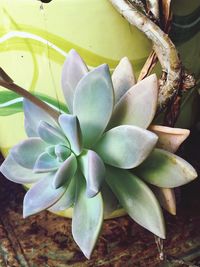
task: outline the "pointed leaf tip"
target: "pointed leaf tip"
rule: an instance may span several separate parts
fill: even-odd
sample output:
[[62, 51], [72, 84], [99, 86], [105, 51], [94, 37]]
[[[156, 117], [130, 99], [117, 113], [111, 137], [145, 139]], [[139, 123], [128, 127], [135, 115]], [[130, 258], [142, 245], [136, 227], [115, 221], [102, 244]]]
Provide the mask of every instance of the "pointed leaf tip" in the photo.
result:
[[78, 53], [73, 49], [71, 50], [70, 50], [66, 59], [63, 66], [61, 82], [64, 96], [68, 107], [70, 112], [72, 113], [73, 111], [73, 103], [74, 95], [76, 88], [77, 85], [84, 75], [86, 75], [88, 71], [88, 69], [86, 65]]
[[76, 185], [76, 181], [75, 177], [71, 179], [69, 186], [68, 186], [66, 191], [60, 199], [52, 206], [48, 209], [48, 210], [52, 212], [56, 212], [65, 210], [69, 208], [74, 204], [75, 198]]
[[53, 127], [53, 126], [48, 123], [44, 121], [40, 121], [38, 129], [38, 134], [42, 140], [43, 140], [47, 143], [55, 145], [60, 143], [68, 145], [68, 142], [66, 138], [62, 132], [61, 129]]
[[80, 166], [82, 173], [83, 173], [86, 180], [87, 186], [86, 192], [88, 197], [93, 197], [99, 192], [103, 181], [105, 177], [105, 168], [104, 164], [102, 160], [97, 153], [91, 150], [87, 150], [79, 159]]
[[69, 185], [70, 182], [72, 177], [74, 176], [77, 169], [77, 165], [76, 156], [75, 158], [74, 154], [71, 154], [63, 163], [60, 167], [55, 175], [54, 179], [52, 184], [55, 189], [59, 188], [61, 186], [65, 185], [65, 186]]
[[36, 137], [32, 137], [22, 141], [13, 147], [10, 151], [10, 153], [13, 158], [17, 163], [25, 168], [32, 169], [33, 169], [36, 161], [40, 154], [44, 152], [48, 145], [42, 140], [41, 139]]
[[121, 205], [127, 212], [132, 219], [142, 226], [161, 238], [165, 238], [165, 225], [162, 211], [158, 202], [155, 196], [148, 186], [140, 179], [136, 176], [128, 171], [117, 168], [111, 167], [107, 167], [106, 180], [110, 186], [115, 195], [118, 199]]
[[28, 169], [23, 167], [16, 162], [11, 155], [10, 153], [3, 162], [0, 167], [0, 172], [9, 180], [16, 183], [23, 184], [28, 184], [37, 182], [37, 181], [43, 177], [43, 175], [34, 173], [31, 169]]
[[38, 135], [38, 134], [37, 130], [41, 120], [47, 122], [51, 125], [55, 127], [57, 127], [57, 122], [44, 110], [40, 108], [39, 107], [28, 100], [24, 98], [23, 103], [24, 112], [25, 120], [25, 128], [26, 132], [29, 137], [37, 137]]
[[101, 135], [105, 129], [110, 119], [112, 114], [114, 98], [112, 82], [107, 64], [104, 64], [94, 69], [90, 72], [81, 80], [77, 86], [74, 97], [74, 105], [73, 107], [74, 113], [78, 118], [80, 124], [83, 137], [83, 143], [87, 148], [92, 146], [97, 140]]
[[79, 176], [79, 185], [77, 188], [77, 194], [74, 206], [74, 209], [72, 221], [72, 234], [75, 241], [82, 251], [87, 258], [90, 259], [93, 250], [95, 246], [100, 233], [103, 221], [103, 201], [100, 193], [91, 199], [86, 196], [86, 189], [85, 182], [83, 177]]
[[76, 155], [79, 155], [81, 153], [82, 149], [82, 135], [79, 121], [77, 117], [73, 115], [67, 114], [63, 114], [59, 116], [59, 123], [69, 142], [72, 150]]
[[59, 168], [60, 164], [55, 157], [46, 152], [42, 153], [38, 156], [38, 157], [33, 168], [33, 172], [36, 173], [40, 173], [51, 172], [57, 170]]
[[126, 169], [134, 168], [140, 164], [145, 160], [156, 144], [158, 137], [154, 134], [147, 130], [140, 128], [136, 126], [125, 125], [121, 125], [110, 130], [105, 133], [96, 145], [95, 150], [100, 156], [104, 162], [110, 165], [121, 168]]
[[112, 75], [112, 79], [115, 95], [115, 104], [119, 101], [122, 96], [133, 86], [136, 82], [132, 67], [131, 63], [127, 57], [123, 57], [125, 58], [122, 58], [117, 66], [114, 71]]
[[47, 175], [47, 176], [42, 179], [31, 188], [26, 194], [24, 198], [23, 207], [23, 217], [25, 218], [29, 216], [33, 215], [43, 210], [47, 209], [59, 200], [62, 196], [66, 190], [66, 188], [65, 187], [61, 187], [57, 189], [52, 188], [52, 183], [55, 173], [53, 172], [48, 174]]
[[116, 105], [110, 123], [109, 128], [120, 125], [133, 125], [141, 127], [146, 129], [150, 124], [154, 117], [156, 110], [157, 106], [158, 88], [158, 81], [156, 75], [152, 74], [143, 80], [133, 86], [124, 94]]
[[195, 169], [186, 161], [180, 157], [167, 151], [160, 149], [155, 148], [152, 152], [144, 162], [133, 171], [142, 179], [149, 183], [159, 187], [168, 188], [172, 188], [180, 186], [189, 183], [197, 177], [197, 173]]

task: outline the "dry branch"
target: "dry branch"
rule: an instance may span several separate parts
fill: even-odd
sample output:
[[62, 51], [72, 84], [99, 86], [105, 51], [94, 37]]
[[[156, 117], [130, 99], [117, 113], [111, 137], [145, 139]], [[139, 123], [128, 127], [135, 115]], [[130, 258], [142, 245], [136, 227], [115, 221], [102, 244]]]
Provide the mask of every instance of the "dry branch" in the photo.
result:
[[170, 99], [176, 94], [179, 89], [181, 78], [181, 63], [175, 46], [170, 39], [167, 34], [162, 31], [159, 26], [158, 26], [143, 14], [135, 8], [135, 6], [126, 0], [109, 0], [116, 9], [130, 24], [135, 26], [145, 34], [153, 43], [153, 47], [160, 62], [162, 67], [163, 72], [167, 75], [163, 75], [165, 78], [164, 82], [160, 86], [159, 96], [158, 103], [158, 109], [160, 110], [164, 109], [167, 105]]
[[57, 121], [60, 114], [59, 112], [49, 106], [49, 105], [42, 101], [38, 98], [33, 95], [26, 90], [19, 86], [14, 83], [12, 79], [8, 76], [6, 72], [0, 67], [0, 86], [1, 86], [14, 92], [18, 94], [27, 99], [36, 105], [40, 108], [44, 110]]

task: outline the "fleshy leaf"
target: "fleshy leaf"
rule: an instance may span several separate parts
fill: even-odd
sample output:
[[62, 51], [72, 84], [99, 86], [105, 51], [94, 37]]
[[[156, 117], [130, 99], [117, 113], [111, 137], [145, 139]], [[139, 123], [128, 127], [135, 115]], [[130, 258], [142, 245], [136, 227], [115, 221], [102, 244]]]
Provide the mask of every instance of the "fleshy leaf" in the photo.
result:
[[86, 257], [89, 259], [91, 255], [97, 241], [102, 226], [103, 220], [103, 203], [102, 198], [100, 193], [96, 195], [96, 196], [92, 198], [88, 198], [86, 195], [86, 187], [85, 182], [83, 177], [79, 176], [78, 178], [79, 180], [77, 188], [77, 191], [72, 220], [72, 234], [75, 241], [78, 245]]
[[77, 155], [78, 155], [81, 153], [82, 147], [82, 136], [79, 122], [76, 116], [65, 114], [63, 114], [59, 116], [59, 123], [62, 129], [69, 141], [71, 146], [72, 151]]
[[104, 206], [104, 218], [106, 218], [119, 207], [119, 202], [118, 200], [106, 182], [105, 181], [102, 185], [101, 192], [103, 200]]
[[11, 149], [10, 152], [13, 158], [17, 163], [26, 168], [33, 169], [34, 166], [37, 159], [40, 154], [44, 152], [48, 145], [42, 140], [41, 139], [36, 137], [32, 137], [20, 142]]
[[162, 211], [156, 198], [153, 193], [147, 185], [141, 180], [136, 176], [130, 173], [129, 171], [111, 167], [107, 167], [106, 180], [110, 186], [122, 206], [127, 212], [132, 219], [142, 226], [161, 238], [165, 238], [165, 229], [163, 216]]
[[80, 156], [79, 161], [80, 159], [80, 166], [86, 180], [87, 186], [86, 192], [88, 197], [93, 197], [100, 191], [101, 185], [103, 181], [105, 178], [105, 167], [103, 162], [96, 152], [95, 152], [91, 150], [87, 150], [84, 154]]
[[69, 208], [74, 204], [75, 198], [76, 181], [75, 177], [71, 179], [70, 183], [62, 197], [52, 206], [48, 209], [49, 211], [54, 212], [61, 211]]
[[112, 80], [114, 89], [115, 97], [115, 102], [116, 104], [119, 100], [135, 83], [136, 82], [132, 67], [131, 63], [127, 57], [123, 57], [125, 58], [122, 58], [117, 66], [114, 71], [112, 75]]
[[42, 152], [44, 153], [40, 154], [35, 162], [35, 164], [33, 168], [33, 172], [37, 173], [41, 173], [54, 171], [58, 169], [60, 165], [60, 164], [56, 158], [52, 156], [48, 153], [46, 152]]
[[66, 102], [71, 113], [73, 113], [73, 101], [75, 89], [78, 83], [84, 75], [86, 75], [88, 71], [88, 69], [86, 65], [83, 61], [82, 59], [77, 52], [73, 49], [71, 50], [70, 50], [66, 59], [63, 66], [62, 73], [62, 78], [61, 80], [63, 92]]
[[48, 146], [45, 150], [45, 152], [49, 154], [50, 156], [55, 157], [56, 157], [55, 149], [55, 145], [52, 145]]
[[129, 89], [120, 100], [115, 107], [111, 121], [109, 126], [110, 128], [114, 126], [121, 125], [133, 125], [138, 126], [143, 128], [147, 128], [150, 124], [154, 117], [156, 110], [157, 105], [158, 89], [158, 83], [156, 75], [152, 74]]
[[33, 186], [26, 194], [24, 198], [23, 207], [23, 217], [25, 218], [29, 216], [37, 213], [43, 210], [47, 209], [59, 200], [67, 189], [64, 186], [57, 189], [52, 188], [52, 183], [55, 173], [51, 172], [53, 173], [50, 173], [40, 181]]
[[160, 149], [154, 149], [147, 159], [137, 168], [134, 171], [140, 178], [151, 184], [155, 185], [159, 187], [168, 188], [172, 188], [180, 186], [188, 183], [196, 178], [197, 174], [194, 168], [186, 161], [178, 156], [164, 150]]
[[38, 133], [39, 137], [47, 143], [55, 145], [62, 143], [60, 144], [67, 144], [65, 145], [69, 146], [68, 141], [64, 135], [59, 128], [56, 128], [52, 126], [48, 123], [44, 121], [40, 121], [40, 123], [38, 129]]
[[71, 153], [71, 149], [70, 149], [67, 147], [63, 145], [57, 144], [59, 145], [56, 145], [54, 150], [55, 152], [55, 154], [57, 158], [60, 161], [58, 162], [63, 162], [65, 160], [69, 157]]
[[37, 130], [41, 120], [44, 121], [48, 122], [51, 125], [56, 127], [57, 125], [57, 124], [53, 118], [46, 112], [42, 109], [37, 106], [28, 100], [24, 98], [23, 103], [25, 119], [25, 128], [26, 132], [29, 137], [37, 137], [38, 135]]
[[11, 154], [9, 154], [1, 165], [0, 168], [0, 172], [9, 180], [16, 183], [23, 184], [27, 183], [27, 184], [36, 182], [44, 176], [43, 174], [34, 174], [32, 170], [25, 168], [21, 166], [12, 158]]
[[133, 168], [137, 166], [146, 159], [146, 158], [152, 150], [156, 144], [157, 140], [157, 136], [149, 131], [135, 126], [123, 125], [114, 128], [105, 133], [96, 146], [95, 150], [107, 164], [117, 167], [126, 169]]
[[186, 129], [176, 128], [167, 127], [158, 125], [151, 125], [148, 129], [158, 135], [159, 139], [158, 140], [157, 147], [168, 151], [174, 153], [178, 150], [179, 147], [183, 142], [189, 135], [190, 131]]
[[54, 188], [58, 188], [64, 184], [69, 185], [70, 182], [72, 177], [74, 176], [77, 169], [77, 164], [76, 157], [73, 155], [75, 154], [71, 154], [62, 164], [55, 175], [53, 182], [53, 186]]
[[74, 114], [78, 117], [80, 124], [84, 143], [87, 148], [94, 144], [101, 135], [105, 129], [109, 121], [112, 114], [114, 100], [112, 83], [110, 75], [108, 66], [105, 64], [96, 68], [87, 74], [79, 83], [76, 89], [74, 97], [74, 104], [73, 108], [74, 110]]
[[163, 208], [167, 210], [170, 214], [175, 215], [176, 215], [176, 200], [175, 196], [174, 189], [168, 188], [161, 188], [155, 187], [152, 189]]

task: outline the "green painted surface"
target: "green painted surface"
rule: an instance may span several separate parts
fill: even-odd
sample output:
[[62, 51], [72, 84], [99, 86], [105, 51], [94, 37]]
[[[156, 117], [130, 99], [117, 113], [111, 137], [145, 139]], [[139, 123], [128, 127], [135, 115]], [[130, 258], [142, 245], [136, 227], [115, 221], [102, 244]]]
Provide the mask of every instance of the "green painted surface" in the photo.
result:
[[[60, 87], [60, 80], [61, 68], [68, 51], [74, 47], [91, 67], [107, 62], [112, 70], [123, 56], [127, 56], [133, 64], [136, 75], [138, 75], [151, 49], [151, 44], [144, 35], [135, 28], [130, 26], [114, 9], [108, 0], [58, 0], [42, 5], [39, 1], [33, 0], [0, 0], [0, 59], [1, 65], [12, 78], [15, 82], [33, 93], [40, 94], [53, 101], [58, 108], [65, 102]], [[0, 110], [0, 115], [10, 115], [0, 117], [0, 146], [3, 153], [7, 153], [7, 149], [25, 137], [23, 122], [23, 114], [17, 111], [22, 107], [19, 103], [13, 106], [12, 102], [8, 104], [7, 98], [1, 98], [0, 105], [7, 104], [7, 110]], [[195, 72], [197, 78], [200, 74], [200, 65], [193, 60], [200, 60], [199, 45], [200, 33], [194, 32], [186, 37], [184, 36], [187, 40], [182, 40], [182, 32], [180, 27], [176, 28], [177, 34], [182, 41], [179, 45], [179, 51], [184, 64], [191, 71]], [[181, 6], [179, 0], [173, 1], [173, 7], [176, 17], [184, 21], [184, 17], [190, 16], [189, 23], [197, 17], [194, 14], [199, 6], [199, 1], [194, 0], [189, 2], [189, 9], [186, 0]], [[5, 90], [0, 87], [0, 93]]]

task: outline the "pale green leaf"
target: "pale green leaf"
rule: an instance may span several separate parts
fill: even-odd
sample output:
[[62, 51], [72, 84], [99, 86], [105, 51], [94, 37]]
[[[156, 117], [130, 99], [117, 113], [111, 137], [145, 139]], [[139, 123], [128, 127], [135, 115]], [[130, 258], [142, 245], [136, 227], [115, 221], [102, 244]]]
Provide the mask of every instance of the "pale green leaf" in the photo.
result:
[[20, 142], [11, 149], [10, 152], [15, 161], [22, 166], [26, 168], [33, 169], [34, 166], [37, 159], [40, 154], [44, 152], [48, 145], [42, 140], [41, 139], [36, 137], [32, 137]]
[[135, 125], [143, 128], [147, 128], [149, 126], [155, 115], [157, 105], [158, 87], [158, 83], [157, 78], [155, 74], [149, 76], [135, 85], [125, 93], [115, 107], [111, 121], [109, 128], [110, 127], [121, 125]]
[[95, 147], [95, 151], [100, 155], [104, 162], [110, 165], [126, 169], [134, 168], [144, 161], [156, 144], [157, 140], [157, 136], [149, 131], [135, 126], [123, 125], [114, 128], [105, 133]]
[[62, 197], [52, 206], [48, 209], [49, 211], [54, 212], [62, 211], [69, 208], [74, 204], [75, 198], [76, 185], [76, 181], [75, 177], [71, 179], [70, 183]]
[[52, 184], [54, 188], [58, 188], [63, 185], [68, 185], [70, 182], [72, 177], [74, 176], [77, 169], [77, 162], [76, 158], [74, 154], [71, 154], [61, 165], [55, 175], [55, 176], [53, 180], [53, 184]]
[[55, 146], [54, 149], [55, 156], [56, 156], [59, 162], [63, 162], [65, 160], [69, 157], [71, 153], [71, 149], [63, 145], [59, 144]]
[[48, 123], [44, 121], [40, 121], [38, 128], [38, 133], [39, 137], [47, 143], [54, 145], [61, 144], [59, 143], [67, 145], [69, 148], [69, 144], [68, 141], [65, 136], [62, 132], [61, 129], [53, 127], [53, 126]]
[[82, 59], [77, 52], [73, 49], [71, 50], [70, 50], [66, 59], [63, 66], [62, 73], [62, 78], [61, 80], [63, 92], [66, 102], [71, 113], [73, 113], [73, 102], [74, 94], [76, 87], [78, 83], [84, 75], [86, 75], [88, 71], [86, 64], [84, 63]]
[[44, 152], [40, 154], [36, 160], [33, 168], [33, 172], [36, 173], [42, 173], [54, 171], [58, 169], [60, 165], [59, 161], [53, 156], [46, 152]]
[[112, 212], [113, 212], [119, 208], [119, 202], [118, 200], [106, 182], [105, 181], [102, 185], [101, 192], [103, 200], [104, 206], [104, 218], [106, 218], [110, 216]]
[[72, 151], [77, 155], [79, 155], [81, 153], [82, 147], [82, 136], [79, 122], [76, 116], [75, 116], [68, 114], [63, 114], [59, 116], [59, 123], [62, 129], [66, 136], [69, 141]]
[[114, 71], [112, 75], [112, 80], [114, 89], [115, 99], [115, 103], [117, 103], [122, 96], [134, 85], [136, 81], [135, 78], [132, 67], [131, 63], [127, 57], [123, 57], [125, 58], [122, 58], [117, 66]]
[[34, 172], [30, 169], [25, 168], [20, 165], [15, 161], [11, 155], [10, 153], [3, 162], [0, 167], [0, 172], [9, 180], [16, 183], [25, 184], [34, 183], [36, 182], [44, 176], [44, 174], [32, 173]]
[[142, 226], [161, 238], [165, 238], [165, 228], [163, 216], [162, 211], [156, 198], [153, 193], [145, 183], [136, 176], [125, 170], [121, 170], [117, 168], [109, 167], [108, 166], [106, 176], [106, 180], [110, 186], [122, 206], [127, 212], [132, 219]]
[[25, 119], [25, 129], [28, 136], [31, 137], [38, 136], [38, 134], [37, 130], [41, 120], [47, 122], [51, 125], [55, 127], [57, 127], [57, 122], [45, 111], [26, 99], [24, 99], [23, 102], [24, 113]]
[[67, 189], [64, 186], [57, 189], [52, 188], [52, 182], [55, 174], [56, 173], [52, 172], [48, 174], [44, 178], [34, 185], [26, 194], [24, 198], [23, 207], [23, 217], [25, 218], [29, 216], [37, 213], [43, 210], [47, 209], [59, 200]]
[[105, 178], [105, 168], [104, 164], [102, 160], [97, 153], [91, 150], [86, 150], [79, 158], [80, 167], [83, 174], [86, 180], [87, 186], [86, 192], [88, 197], [93, 197], [100, 191], [101, 185], [103, 181]]
[[85, 182], [83, 177], [79, 176], [78, 178], [79, 180], [77, 190], [77, 194], [75, 203], [74, 208], [72, 222], [72, 231], [73, 237], [75, 241], [78, 245], [86, 257], [89, 259], [91, 255], [96, 243], [101, 230], [102, 225], [103, 221], [103, 203], [102, 198], [100, 193], [91, 199], [86, 196], [86, 187]]
[[96, 68], [87, 74], [79, 83], [76, 89], [74, 97], [74, 107], [73, 105], [74, 114], [78, 117], [80, 124], [83, 137], [83, 141], [86, 148], [91, 147], [97, 140], [101, 135], [105, 129], [109, 121], [112, 114], [114, 100], [112, 83], [109, 71], [108, 66], [104, 64]]
[[177, 187], [188, 183], [195, 179], [197, 176], [195, 169], [186, 161], [180, 157], [164, 150], [160, 149], [154, 149], [147, 159], [137, 168], [134, 171], [140, 178], [151, 184], [158, 186], [158, 187], [171, 188]]

